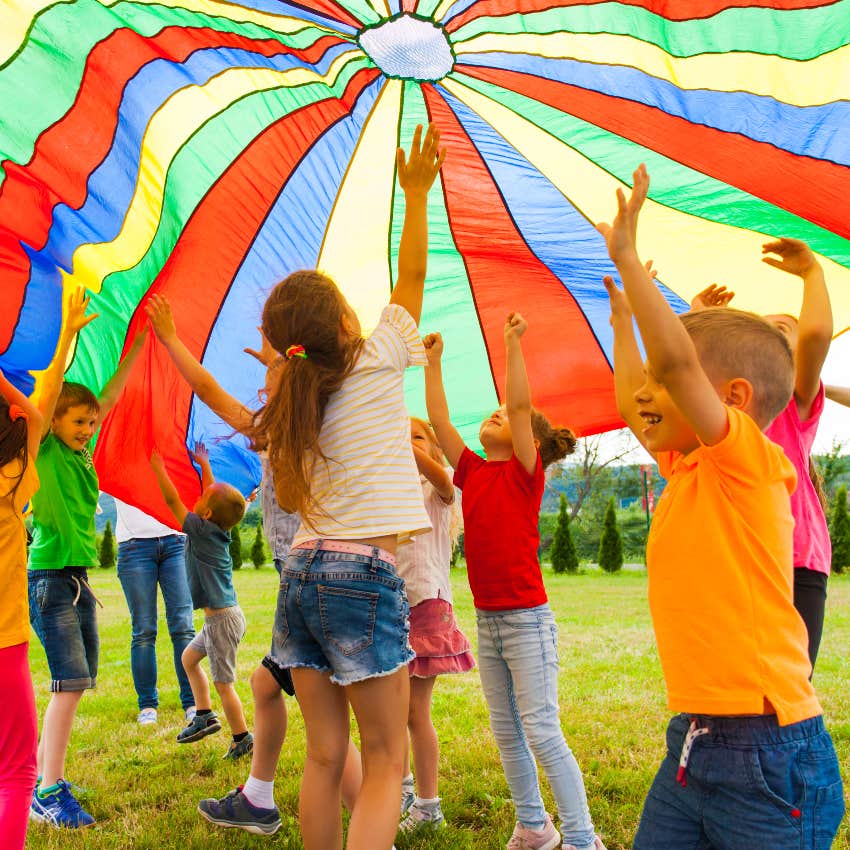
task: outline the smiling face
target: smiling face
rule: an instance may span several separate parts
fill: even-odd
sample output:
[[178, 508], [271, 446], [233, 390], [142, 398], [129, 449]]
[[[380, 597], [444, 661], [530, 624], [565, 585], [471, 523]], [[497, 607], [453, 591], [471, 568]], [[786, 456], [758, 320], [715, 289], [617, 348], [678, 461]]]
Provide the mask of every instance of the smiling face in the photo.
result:
[[54, 416], [51, 427], [54, 434], [59, 439], [71, 450], [80, 451], [85, 448], [87, 444], [94, 434], [98, 415], [98, 411], [86, 405], [72, 405], [66, 409], [64, 413], [59, 416]]
[[501, 406], [489, 417], [483, 421], [479, 431], [479, 439], [484, 450], [487, 455], [502, 454], [506, 452], [512, 452], [512, 433], [508, 416], [505, 407]]
[[692, 427], [676, 406], [665, 387], [654, 377], [647, 363], [645, 370], [645, 382], [635, 393], [634, 397], [637, 405], [638, 413], [643, 422], [641, 435], [647, 448], [652, 452], [674, 451], [687, 454], [699, 447], [700, 443]]
[[798, 323], [797, 319], [789, 314], [774, 314], [764, 316], [765, 321], [781, 331], [788, 341], [792, 351], [796, 355], [798, 339]]

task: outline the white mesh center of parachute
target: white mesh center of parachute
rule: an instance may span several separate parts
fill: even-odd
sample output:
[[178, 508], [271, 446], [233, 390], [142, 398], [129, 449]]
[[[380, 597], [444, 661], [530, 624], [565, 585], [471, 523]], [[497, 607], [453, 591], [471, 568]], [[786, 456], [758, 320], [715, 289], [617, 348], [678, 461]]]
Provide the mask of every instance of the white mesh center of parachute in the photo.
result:
[[443, 78], [452, 70], [454, 60], [445, 31], [432, 22], [412, 17], [406, 14], [362, 31], [359, 36], [359, 44], [374, 62], [387, 76], [424, 81], [436, 81]]

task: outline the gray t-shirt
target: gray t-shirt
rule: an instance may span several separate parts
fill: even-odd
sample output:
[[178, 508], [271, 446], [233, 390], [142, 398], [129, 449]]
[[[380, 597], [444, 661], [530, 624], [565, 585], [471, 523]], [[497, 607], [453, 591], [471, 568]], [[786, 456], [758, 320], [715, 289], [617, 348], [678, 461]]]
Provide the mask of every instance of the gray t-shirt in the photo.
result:
[[186, 535], [185, 554], [186, 572], [194, 608], [224, 608], [237, 605], [237, 598], [233, 584], [232, 571], [233, 567], [229, 549], [231, 538], [230, 534], [211, 521], [203, 519], [193, 512], [189, 512], [184, 520], [183, 531]]
[[262, 485], [261, 502], [264, 533], [272, 549], [273, 558], [282, 562], [287, 558], [293, 538], [300, 524], [300, 517], [298, 513], [288, 513], [280, 507], [276, 496], [272, 471], [267, 455], [263, 454], [262, 459]]

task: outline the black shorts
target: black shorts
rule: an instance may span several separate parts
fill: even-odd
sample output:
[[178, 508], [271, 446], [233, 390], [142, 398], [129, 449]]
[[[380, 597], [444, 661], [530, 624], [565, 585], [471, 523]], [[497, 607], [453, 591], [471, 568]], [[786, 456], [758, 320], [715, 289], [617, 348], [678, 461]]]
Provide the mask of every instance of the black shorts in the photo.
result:
[[295, 695], [294, 684], [289, 669], [281, 666], [268, 654], [263, 659], [261, 663], [271, 674], [277, 683], [284, 692], [291, 696]]

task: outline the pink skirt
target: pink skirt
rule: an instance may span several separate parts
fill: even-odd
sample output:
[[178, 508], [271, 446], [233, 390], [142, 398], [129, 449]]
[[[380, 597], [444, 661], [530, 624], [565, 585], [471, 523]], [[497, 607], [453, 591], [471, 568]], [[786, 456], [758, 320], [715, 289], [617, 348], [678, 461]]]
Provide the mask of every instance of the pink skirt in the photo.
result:
[[413, 677], [427, 678], [449, 673], [463, 673], [475, 668], [475, 660], [471, 652], [471, 646], [468, 640], [458, 627], [451, 604], [442, 599], [428, 599], [411, 608], [409, 641], [417, 656], [409, 665], [409, 674]]

